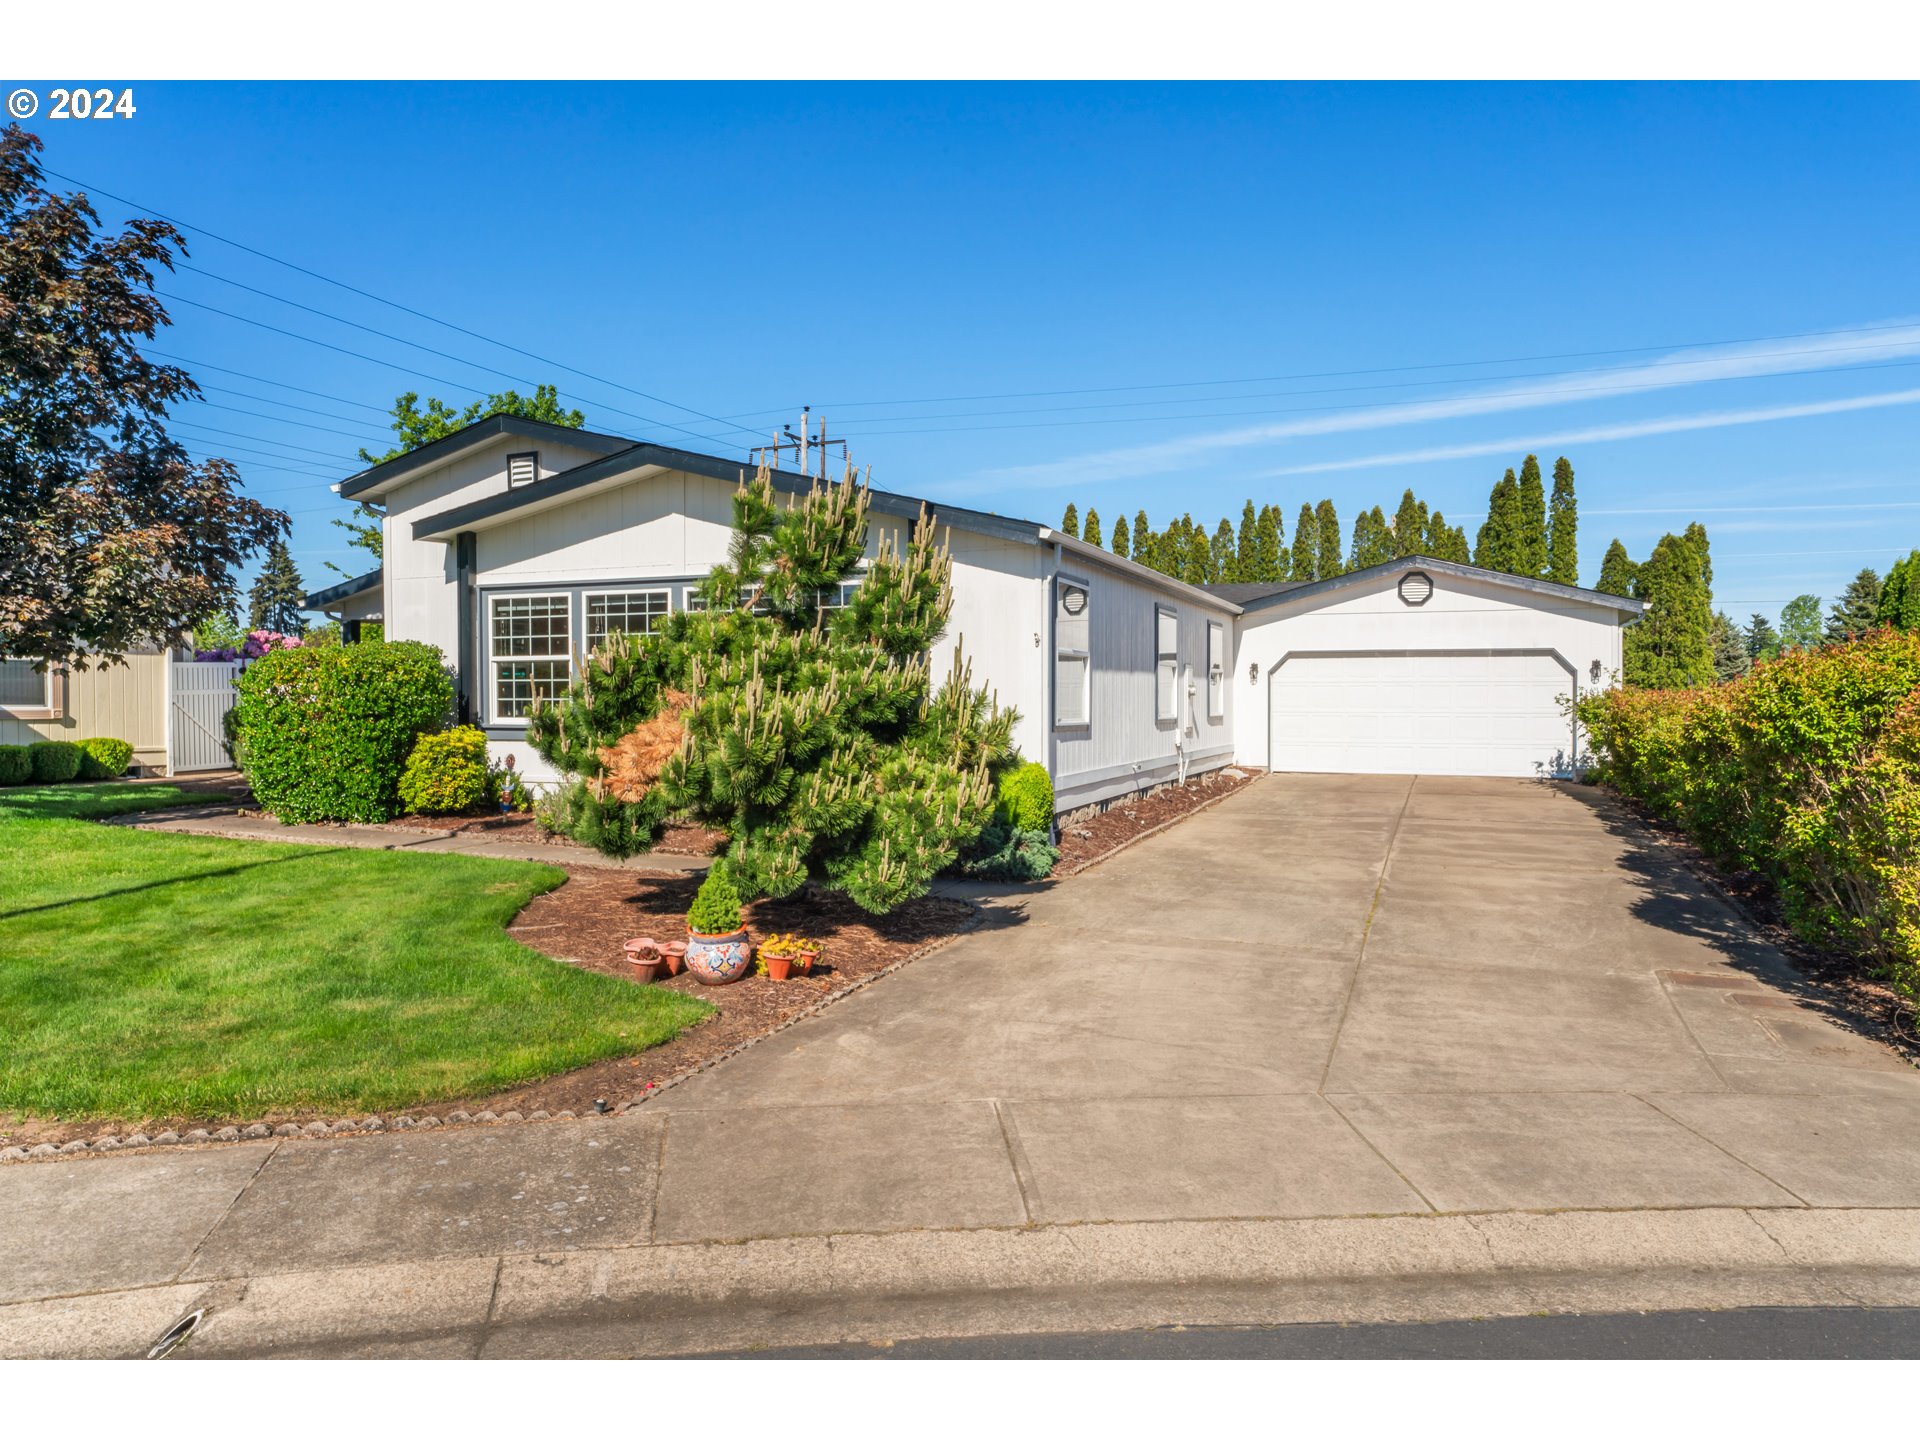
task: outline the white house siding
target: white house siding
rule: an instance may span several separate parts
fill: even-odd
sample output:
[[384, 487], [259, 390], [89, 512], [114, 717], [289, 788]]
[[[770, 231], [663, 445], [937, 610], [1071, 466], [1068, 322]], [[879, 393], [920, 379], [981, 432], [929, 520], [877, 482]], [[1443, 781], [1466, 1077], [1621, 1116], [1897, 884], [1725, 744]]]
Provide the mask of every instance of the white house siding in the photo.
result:
[[1554, 596], [1434, 571], [1432, 596], [1418, 608], [1404, 603], [1398, 595], [1399, 571], [1320, 595], [1251, 609], [1238, 619], [1231, 689], [1239, 718], [1235, 733], [1237, 761], [1262, 768], [1270, 765], [1269, 711], [1275, 667], [1288, 655], [1317, 652], [1553, 650], [1573, 668], [1561, 693], [1583, 695], [1596, 688], [1591, 667], [1598, 660], [1602, 685], [1613, 683], [1622, 663], [1622, 617], [1617, 611], [1568, 596]]
[[1011, 706], [1020, 713], [1013, 737], [1023, 756], [1046, 763], [1048, 723], [1046, 684], [1046, 581], [1042, 572], [1046, 553], [1041, 547], [964, 531], [951, 531], [953, 608], [947, 631], [929, 657], [935, 685], [948, 674], [957, 646], [970, 665], [974, 684], [990, 689], [1003, 707]]
[[383, 529], [384, 594], [381, 600], [387, 638], [424, 641], [439, 646], [451, 664], [458, 655], [458, 614], [454, 549], [450, 544], [412, 539], [412, 523], [422, 517], [506, 491], [506, 455], [538, 449], [541, 478], [598, 458], [598, 453], [545, 440], [535, 447], [522, 437], [503, 436], [483, 447], [406, 478], [389, 493]]
[[[1220, 718], [1208, 715], [1207, 623], [1221, 624], [1227, 656], [1232, 654], [1234, 617], [1231, 611], [1186, 593], [1168, 591], [1067, 550], [1052, 562], [1059, 575], [1086, 582], [1089, 588], [1090, 724], [1052, 728], [1052, 764], [1058, 808], [1063, 811], [1103, 801], [1179, 776], [1183, 751], [1188, 774], [1228, 764], [1233, 757], [1235, 693], [1228, 675]], [[1190, 723], [1156, 718], [1156, 606], [1172, 607], [1179, 622], [1176, 712]], [[1042, 620], [1052, 612], [1050, 593], [1036, 612]], [[1184, 692], [1189, 679], [1195, 689], [1190, 707]]]

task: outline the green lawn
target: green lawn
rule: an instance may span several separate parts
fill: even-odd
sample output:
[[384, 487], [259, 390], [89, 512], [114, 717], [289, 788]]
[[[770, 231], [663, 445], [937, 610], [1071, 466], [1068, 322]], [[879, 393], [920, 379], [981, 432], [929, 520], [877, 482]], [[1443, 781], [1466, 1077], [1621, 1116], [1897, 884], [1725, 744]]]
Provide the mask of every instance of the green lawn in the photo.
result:
[[143, 810], [201, 803], [222, 798], [217, 794], [169, 782], [141, 782], [108, 781], [99, 783], [12, 787], [0, 788], [0, 821], [11, 819], [83, 819], [130, 813]]
[[284, 1108], [379, 1109], [486, 1092], [662, 1043], [711, 1010], [703, 1001], [560, 965], [510, 940], [502, 929], [529, 899], [562, 883], [563, 872], [546, 866], [459, 856], [427, 856], [141, 832], [56, 817], [88, 803], [120, 808], [161, 786], [120, 787], [51, 787], [0, 792], [0, 1111], [68, 1117], [241, 1119]]

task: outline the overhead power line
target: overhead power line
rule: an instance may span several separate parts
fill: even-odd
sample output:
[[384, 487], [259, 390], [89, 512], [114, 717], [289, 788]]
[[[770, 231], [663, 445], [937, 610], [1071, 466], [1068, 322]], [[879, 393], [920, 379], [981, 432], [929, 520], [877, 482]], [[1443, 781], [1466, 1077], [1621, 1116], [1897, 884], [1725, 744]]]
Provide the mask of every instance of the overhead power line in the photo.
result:
[[[466, 336], [609, 387], [759, 438], [758, 433], [725, 419], [541, 355], [343, 281], [187, 221], [156, 210], [78, 178], [43, 166], [44, 172], [90, 192], [104, 195], [134, 210], [145, 213], [303, 275]], [[647, 420], [689, 434], [697, 433], [663, 421]], [[701, 437], [709, 443], [720, 443], [708, 437]]]

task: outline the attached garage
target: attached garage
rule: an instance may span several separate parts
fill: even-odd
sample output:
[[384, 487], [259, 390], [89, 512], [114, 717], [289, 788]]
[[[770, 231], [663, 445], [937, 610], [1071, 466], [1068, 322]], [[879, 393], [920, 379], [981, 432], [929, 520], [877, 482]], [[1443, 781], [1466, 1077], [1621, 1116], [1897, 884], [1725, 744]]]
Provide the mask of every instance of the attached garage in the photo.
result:
[[1616, 681], [1621, 664], [1621, 629], [1641, 612], [1635, 600], [1412, 556], [1325, 582], [1232, 588], [1227, 595], [1244, 609], [1237, 622], [1233, 684], [1241, 689], [1236, 759], [1278, 771], [1538, 777], [1573, 775], [1581, 764], [1581, 740], [1564, 702]]

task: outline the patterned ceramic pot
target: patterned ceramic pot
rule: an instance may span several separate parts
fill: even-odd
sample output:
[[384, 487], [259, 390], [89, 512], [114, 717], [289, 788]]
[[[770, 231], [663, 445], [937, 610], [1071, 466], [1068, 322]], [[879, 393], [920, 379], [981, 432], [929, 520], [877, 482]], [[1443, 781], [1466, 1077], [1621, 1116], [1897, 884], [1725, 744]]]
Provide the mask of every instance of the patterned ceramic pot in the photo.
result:
[[702, 984], [717, 985], [732, 983], [744, 975], [751, 964], [753, 947], [747, 930], [743, 928], [730, 934], [720, 935], [703, 935], [690, 930], [686, 944], [685, 969]]

